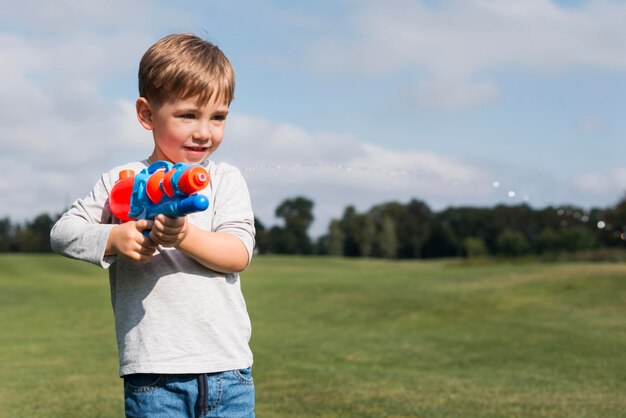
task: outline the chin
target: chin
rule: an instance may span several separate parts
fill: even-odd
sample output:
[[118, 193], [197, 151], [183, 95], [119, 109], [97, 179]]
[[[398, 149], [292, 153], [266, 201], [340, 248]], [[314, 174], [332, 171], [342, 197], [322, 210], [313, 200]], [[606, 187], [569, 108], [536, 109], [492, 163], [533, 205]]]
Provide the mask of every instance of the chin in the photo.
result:
[[178, 162], [184, 162], [190, 164], [200, 164], [204, 162], [204, 161], [208, 159], [208, 156], [202, 156], [204, 157], [194, 158], [188, 158], [182, 159]]

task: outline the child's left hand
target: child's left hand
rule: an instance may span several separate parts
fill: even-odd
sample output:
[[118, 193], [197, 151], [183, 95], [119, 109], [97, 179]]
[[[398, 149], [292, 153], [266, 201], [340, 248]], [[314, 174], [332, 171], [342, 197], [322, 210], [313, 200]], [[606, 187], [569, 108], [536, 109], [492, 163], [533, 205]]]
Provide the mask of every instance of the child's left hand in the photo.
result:
[[187, 221], [186, 216], [174, 218], [171, 218], [161, 214], [155, 218], [150, 235], [150, 239], [157, 244], [166, 247], [178, 247], [187, 234]]

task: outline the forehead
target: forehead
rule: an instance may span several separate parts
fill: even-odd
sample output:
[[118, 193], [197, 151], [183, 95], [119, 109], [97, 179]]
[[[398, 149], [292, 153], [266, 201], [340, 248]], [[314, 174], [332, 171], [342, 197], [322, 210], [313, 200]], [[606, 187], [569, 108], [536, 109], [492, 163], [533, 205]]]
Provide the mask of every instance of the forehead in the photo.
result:
[[185, 98], [177, 98], [168, 100], [163, 104], [168, 106], [167, 107], [177, 108], [196, 109], [205, 109], [213, 111], [223, 111], [228, 110], [229, 106], [228, 102], [221, 96], [217, 96], [204, 101], [197, 97]]

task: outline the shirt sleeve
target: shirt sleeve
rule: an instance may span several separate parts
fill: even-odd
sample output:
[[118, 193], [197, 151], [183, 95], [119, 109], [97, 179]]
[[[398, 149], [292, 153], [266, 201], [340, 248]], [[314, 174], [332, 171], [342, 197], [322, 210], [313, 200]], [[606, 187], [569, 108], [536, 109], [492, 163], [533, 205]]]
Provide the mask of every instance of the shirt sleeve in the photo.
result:
[[89, 262], [107, 269], [115, 260], [117, 256], [105, 256], [106, 244], [111, 230], [115, 225], [111, 224], [113, 218], [108, 205], [108, 197], [111, 183], [109, 174], [103, 174], [90, 193], [85, 197], [74, 202], [68, 211], [56, 222], [51, 231], [51, 243], [53, 251], [68, 257]]
[[212, 230], [218, 232], [224, 232], [229, 233], [239, 238], [243, 243], [248, 253], [248, 263], [252, 258], [255, 241], [254, 215], [252, 210], [250, 197], [247, 185], [243, 176], [239, 170], [231, 166], [220, 173], [216, 173], [220, 178], [216, 185], [217, 189], [215, 193], [214, 204], [214, 210]]

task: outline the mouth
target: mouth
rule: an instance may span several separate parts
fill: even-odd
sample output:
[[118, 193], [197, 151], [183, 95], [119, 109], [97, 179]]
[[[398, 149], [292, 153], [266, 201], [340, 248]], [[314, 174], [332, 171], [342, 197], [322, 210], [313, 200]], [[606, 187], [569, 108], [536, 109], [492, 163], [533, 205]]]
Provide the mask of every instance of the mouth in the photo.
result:
[[206, 152], [209, 148], [205, 146], [184, 146], [184, 148], [188, 151], [201, 153]]

